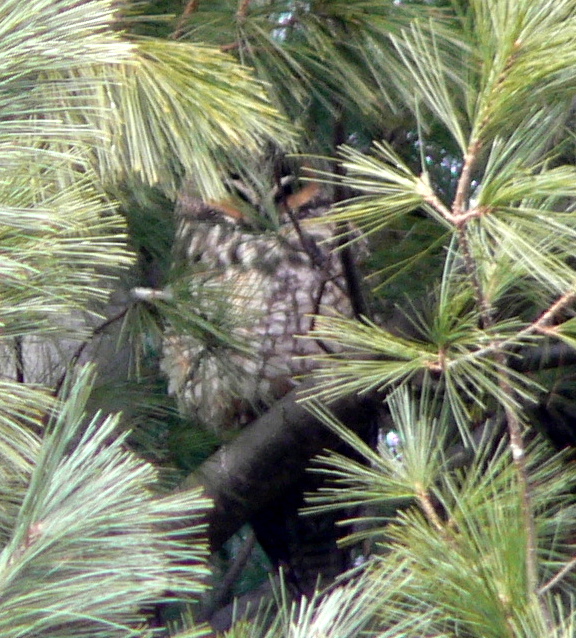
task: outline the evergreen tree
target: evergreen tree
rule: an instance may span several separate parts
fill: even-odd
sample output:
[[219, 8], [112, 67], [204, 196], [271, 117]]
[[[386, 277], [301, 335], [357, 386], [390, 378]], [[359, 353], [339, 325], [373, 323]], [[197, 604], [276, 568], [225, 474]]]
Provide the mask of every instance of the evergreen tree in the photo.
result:
[[186, 539], [169, 528], [186, 515], [195, 521], [210, 505], [198, 491], [172, 496], [161, 493], [158, 470], [126, 448], [126, 435], [118, 429], [119, 419], [105, 402], [98, 409], [88, 403], [95, 377], [90, 368], [72, 369], [93, 333], [92, 325], [135, 256], [127, 240], [126, 222], [112, 194], [119, 184], [146, 183], [170, 194], [184, 171], [195, 171], [206, 195], [220, 192], [224, 149], [233, 143], [256, 148], [268, 137], [282, 135], [283, 124], [266, 99], [262, 86], [228, 56], [206, 47], [156, 40], [135, 40], [122, 32], [116, 4], [108, 0], [36, 0], [26, 3], [7, 0], [0, 3], [0, 79], [0, 199], [0, 312], [2, 365], [0, 414], [1, 522], [1, 591], [0, 632], [5, 636], [153, 636], [150, 614], [156, 604], [201, 592], [206, 550], [197, 523], [192, 523]]
[[[383, 265], [379, 295], [399, 299], [398, 290], [409, 293], [400, 320], [389, 321], [386, 305], [360, 320], [319, 316], [311, 337], [336, 347], [316, 374], [316, 400], [331, 401], [359, 392], [384, 398], [392, 420], [381, 427], [398, 433], [400, 445], [393, 451], [383, 444], [375, 451], [339, 424], [323, 406], [313, 410], [365, 458], [362, 463], [334, 453], [325, 457], [320, 471], [336, 480], [334, 488], [312, 497], [315, 511], [360, 507], [357, 538], [373, 539], [372, 556], [359, 579], [282, 617], [267, 635], [303, 635], [356, 636], [362, 627], [369, 635], [572, 636], [572, 465], [536, 435], [542, 429], [565, 445], [548, 411], [560, 394], [565, 402], [556, 413], [565, 424], [570, 404], [574, 231], [572, 205], [574, 174], [570, 136], [573, 77], [575, 2], [487, 2], [480, 0], [442, 7], [412, 3], [301, 3], [276, 14], [286, 20], [286, 29], [268, 48], [249, 31], [259, 13], [270, 27], [270, 5], [242, 3], [238, 38], [223, 37], [262, 72], [271, 68], [275, 51], [295, 69], [307, 69], [304, 61], [322, 68], [322, 77], [315, 75], [308, 101], [334, 108], [333, 131], [346, 115], [348, 144], [339, 146], [333, 179], [354, 195], [318, 222], [354, 223], [372, 237], [377, 260]], [[383, 87], [404, 118], [404, 135], [391, 135], [383, 117], [370, 121], [372, 102], [361, 91], [365, 78], [374, 95]], [[377, 122], [388, 132], [368, 150], [355, 141]], [[364, 124], [354, 131], [353, 107], [363, 106]], [[261, 635], [261, 629], [240, 627], [229, 635]], [[202, 3], [190, 3], [190, 25], [202, 11]], [[382, 30], [377, 40], [368, 38], [377, 24]]]
[[[276, 611], [231, 627], [228, 636], [573, 636], [574, 472], [569, 450], [558, 453], [551, 444], [573, 444], [574, 246], [573, 102], [576, 22], [575, 0], [454, 0], [450, 2], [337, 1], [285, 2], [187, 2], [170, 20], [134, 21], [126, 10], [121, 21], [104, 0], [20, 3], [4, 0], [0, 105], [3, 163], [1, 340], [6, 362], [0, 424], [5, 491], [2, 501], [3, 629], [6, 636], [152, 635], [148, 610], [159, 603], [197, 594], [205, 574], [197, 526], [203, 520], [213, 548], [237, 530], [267, 488], [269, 499], [286, 487], [261, 459], [288, 444], [299, 423], [303, 447], [316, 435], [318, 422], [345, 442], [355, 455], [326, 452], [313, 466], [333, 483], [310, 497], [310, 512], [355, 512], [347, 528], [359, 567], [328, 590], [293, 602], [280, 585]], [[222, 177], [233, 172], [257, 192], [267, 194], [277, 151], [295, 147], [292, 124], [301, 128], [297, 147], [333, 189], [332, 213], [310, 223], [353, 224], [371, 244], [370, 279], [377, 285], [357, 318], [317, 316], [311, 338], [328, 345], [303, 406], [290, 396], [211, 457], [182, 486], [209, 485], [217, 507], [209, 512], [197, 489], [160, 497], [154, 489], [155, 469], [124, 448], [126, 434], [116, 438], [119, 418], [108, 416], [111, 395], [91, 393], [92, 372], [75, 366], [83, 357], [103, 366], [90, 346], [119, 317], [143, 350], [158, 345], [165, 324], [214, 336], [217, 329], [185, 302], [195, 273], [170, 272], [170, 232], [165, 199], [153, 209], [151, 187], [173, 200], [183, 177], [193, 175], [199, 195], [210, 201], [227, 194]], [[361, 396], [383, 405], [377, 446], [339, 422], [358, 409]], [[160, 261], [160, 288], [152, 281], [117, 313], [107, 304], [111, 291], [135, 288], [135, 249], [141, 274]], [[172, 632], [198, 636], [202, 631], [191, 610]], [[155, 2], [157, 13], [164, 17], [171, 3]], [[267, 471], [254, 481], [249, 468]]]

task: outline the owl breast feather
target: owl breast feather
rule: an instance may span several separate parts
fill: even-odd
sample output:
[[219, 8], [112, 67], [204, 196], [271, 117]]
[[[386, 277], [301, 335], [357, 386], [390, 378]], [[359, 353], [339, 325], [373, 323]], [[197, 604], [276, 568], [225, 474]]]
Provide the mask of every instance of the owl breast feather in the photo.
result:
[[[213, 308], [204, 302], [203, 315], [207, 321], [220, 321], [230, 334], [230, 342], [217, 342], [202, 335], [181, 334], [168, 330], [165, 337], [162, 367], [169, 380], [169, 390], [177, 396], [181, 411], [217, 432], [236, 428], [292, 388], [295, 377], [311, 371], [316, 366], [312, 355], [324, 353], [323, 346], [313, 339], [304, 337], [314, 325], [314, 315], [337, 314], [350, 316], [352, 312], [338, 254], [332, 250], [332, 229], [328, 226], [317, 226], [306, 234], [322, 256], [320, 260], [311, 258], [309, 249], [302, 245], [302, 233], [287, 223], [277, 232], [251, 233], [239, 225], [217, 218], [206, 220], [185, 216], [181, 221], [177, 236], [176, 255], [187, 263], [202, 283], [200, 287], [215, 286], [221, 293]], [[200, 288], [196, 302], [193, 291], [190, 297], [190, 312], [198, 312], [202, 293]]]

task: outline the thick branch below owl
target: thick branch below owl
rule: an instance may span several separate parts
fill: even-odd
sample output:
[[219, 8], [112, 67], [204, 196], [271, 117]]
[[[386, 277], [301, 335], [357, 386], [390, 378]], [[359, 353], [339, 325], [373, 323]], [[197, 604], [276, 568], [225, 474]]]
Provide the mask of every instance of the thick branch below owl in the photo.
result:
[[[301, 481], [311, 458], [326, 448], [331, 448], [339, 444], [339, 438], [312, 415], [298, 400], [302, 389], [291, 392], [278, 402], [265, 414], [243, 430], [231, 443], [224, 445], [181, 484], [182, 490], [203, 486], [207, 495], [213, 499], [214, 506], [207, 516], [207, 534], [211, 550], [215, 551], [258, 512], [296, 486]], [[376, 407], [373, 400], [351, 396], [336, 401], [330, 407], [336, 417], [361, 435], [372, 425]]]

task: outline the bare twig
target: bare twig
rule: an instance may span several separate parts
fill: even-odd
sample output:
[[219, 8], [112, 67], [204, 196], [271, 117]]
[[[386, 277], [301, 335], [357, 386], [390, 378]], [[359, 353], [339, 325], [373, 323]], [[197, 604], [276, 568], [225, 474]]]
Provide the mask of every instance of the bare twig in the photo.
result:
[[211, 619], [214, 614], [226, 604], [231, 595], [233, 588], [241, 573], [251, 556], [255, 546], [256, 540], [254, 532], [251, 529], [234, 558], [228, 570], [219, 584], [216, 592], [205, 608], [200, 611], [198, 618], [200, 622]]
[[184, 9], [179, 19], [176, 27], [170, 37], [173, 39], [179, 39], [183, 34], [186, 21], [192, 13], [194, 13], [198, 8], [199, 0], [189, 0]]
[[553, 587], [569, 572], [576, 567], [576, 557], [574, 557], [552, 578], [546, 583], [538, 589], [538, 596], [542, 596]]
[[476, 141], [471, 144], [464, 158], [464, 162], [461, 174], [457, 184], [457, 188], [453, 204], [453, 212], [455, 216], [463, 216], [468, 210], [468, 201], [470, 189], [472, 172], [476, 164], [481, 145], [480, 141]]
[[467, 359], [471, 359], [489, 356], [503, 350], [509, 346], [514, 346], [522, 339], [539, 332], [554, 335], [554, 331], [549, 327], [556, 316], [576, 300], [576, 292], [568, 292], [563, 295], [546, 310], [542, 314], [539, 318], [522, 330], [517, 333], [511, 338], [503, 340], [494, 340], [489, 345], [474, 351], [462, 357], [446, 362], [445, 366], [450, 367], [458, 364]]
[[[362, 281], [349, 239], [351, 229], [349, 225], [341, 222], [336, 225], [336, 234], [338, 238], [340, 259], [350, 301], [354, 316], [357, 320], [362, 321], [362, 317], [369, 317], [369, 310]], [[343, 117], [341, 112], [335, 123], [334, 132], [334, 149], [345, 143], [345, 133]], [[347, 192], [341, 178], [336, 184], [334, 192], [334, 201], [339, 202], [345, 200], [347, 196]], [[333, 172], [342, 178], [346, 172], [340, 162], [333, 162]]]
[[237, 19], [240, 21], [244, 20], [246, 17], [250, 2], [250, 0], [240, 0], [236, 14]]
[[240, 48], [241, 44], [237, 41], [228, 44], [222, 45], [219, 47], [221, 52], [225, 53], [231, 51], [233, 51]]
[[436, 529], [440, 534], [444, 535], [446, 529], [431, 500], [430, 496], [426, 490], [423, 487], [417, 490], [417, 497], [421, 507], [428, 520]]
[[73, 354], [64, 373], [63, 373], [55, 384], [54, 393], [56, 396], [60, 391], [70, 369], [77, 363], [84, 351], [96, 336], [97, 336], [106, 330], [112, 324], [124, 318], [131, 306], [127, 306], [118, 313], [94, 328], [89, 336], [81, 343]]

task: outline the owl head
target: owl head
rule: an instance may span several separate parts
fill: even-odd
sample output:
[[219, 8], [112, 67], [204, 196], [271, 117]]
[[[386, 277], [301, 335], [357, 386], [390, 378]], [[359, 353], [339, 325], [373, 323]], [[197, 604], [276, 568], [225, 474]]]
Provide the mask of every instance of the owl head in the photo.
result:
[[193, 180], [188, 180], [179, 191], [176, 207], [177, 216], [208, 224], [227, 224], [236, 226], [248, 231], [258, 232], [276, 230], [283, 225], [308, 216], [311, 210], [318, 209], [326, 198], [326, 187], [313, 179], [314, 175], [311, 168], [305, 166], [295, 169], [294, 165], [283, 164], [276, 169], [260, 172], [231, 172], [225, 181], [227, 195], [216, 199], [202, 200]]

